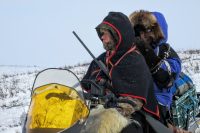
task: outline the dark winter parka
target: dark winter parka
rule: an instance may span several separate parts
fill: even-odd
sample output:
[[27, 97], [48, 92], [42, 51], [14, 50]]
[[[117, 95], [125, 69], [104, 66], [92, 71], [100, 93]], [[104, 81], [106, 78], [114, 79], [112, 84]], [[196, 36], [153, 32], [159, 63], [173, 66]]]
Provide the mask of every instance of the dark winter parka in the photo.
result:
[[168, 26], [166, 21], [163, 15], [159, 12], [151, 12], [140, 10], [139, 12], [135, 12], [130, 15], [129, 18], [136, 32], [136, 36], [139, 36], [139, 32], [142, 31], [146, 31], [143, 29], [151, 29], [154, 34], [156, 39], [155, 39], [154, 43], [151, 43], [152, 48], [150, 49], [143, 47], [138, 46], [141, 52], [144, 56], [147, 63], [152, 73], [152, 74], [154, 81], [154, 88], [156, 97], [158, 101], [161, 105], [166, 106], [169, 108], [172, 102], [173, 93], [170, 91], [171, 87], [173, 87], [175, 81], [179, 75], [181, 71], [181, 62], [179, 57], [177, 54], [170, 45], [166, 43], [168, 38]]
[[[135, 45], [133, 44], [134, 36], [134, 32], [131, 27], [131, 24], [127, 16], [121, 13], [117, 12], [110, 12], [107, 17], [105, 17], [102, 23], [98, 25], [96, 29], [98, 34], [101, 40], [101, 34], [99, 29], [103, 26], [109, 26], [117, 33], [118, 37], [115, 51], [111, 53], [108, 51], [99, 56], [98, 59], [102, 60], [106, 65], [109, 70], [109, 74], [111, 78], [111, 83], [116, 95], [125, 97], [127, 96], [138, 99], [142, 100], [144, 104], [143, 110], [159, 118], [159, 112], [156, 99], [154, 95], [153, 86], [153, 81], [149, 70], [142, 55], [135, 49]], [[97, 75], [99, 69], [97, 65], [93, 61], [90, 66], [87, 73], [83, 79], [88, 79]], [[87, 85], [82, 87], [88, 87]], [[98, 78], [100, 77], [95, 77]]]

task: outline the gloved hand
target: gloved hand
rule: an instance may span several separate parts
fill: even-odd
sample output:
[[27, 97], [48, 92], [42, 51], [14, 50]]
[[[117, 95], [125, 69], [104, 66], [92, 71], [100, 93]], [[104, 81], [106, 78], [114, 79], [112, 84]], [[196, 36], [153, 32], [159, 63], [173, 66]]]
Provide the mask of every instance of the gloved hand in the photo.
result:
[[154, 52], [154, 50], [151, 46], [151, 45], [146, 43], [139, 37], [135, 37], [134, 42], [138, 49], [144, 57], [146, 62], [150, 69], [150, 70], [154, 68], [161, 60], [161, 58], [157, 56]]
[[142, 54], [143, 55], [145, 55], [146, 52], [151, 50], [152, 52], [153, 50], [153, 48], [149, 45], [151, 44], [148, 44], [145, 42], [139, 37], [135, 37], [134, 42], [138, 49]]
[[101, 86], [102, 86], [106, 89], [114, 93], [115, 93], [115, 88], [114, 90], [111, 84], [110, 80], [103, 78], [102, 78], [96, 82]]
[[127, 117], [131, 117], [131, 113], [132, 114], [136, 111], [134, 109], [130, 104], [126, 103], [120, 103], [119, 106], [121, 107], [116, 109], [124, 116]]
[[124, 116], [127, 117], [131, 117], [131, 113], [132, 114], [136, 111], [140, 110], [141, 109], [143, 105], [142, 101], [141, 101], [138, 99], [134, 99], [130, 97], [119, 97], [119, 100], [126, 99], [124, 100], [128, 100], [134, 103], [136, 105], [134, 106], [130, 105], [132, 104], [124, 103], [120, 103], [118, 104], [119, 108], [116, 109]]
[[107, 80], [103, 79], [98, 79], [100, 80], [96, 80], [91, 82], [90, 93], [92, 96], [96, 96], [99, 97], [100, 96], [101, 97], [106, 95], [107, 85], [108, 87], [107, 83], [108, 85]]

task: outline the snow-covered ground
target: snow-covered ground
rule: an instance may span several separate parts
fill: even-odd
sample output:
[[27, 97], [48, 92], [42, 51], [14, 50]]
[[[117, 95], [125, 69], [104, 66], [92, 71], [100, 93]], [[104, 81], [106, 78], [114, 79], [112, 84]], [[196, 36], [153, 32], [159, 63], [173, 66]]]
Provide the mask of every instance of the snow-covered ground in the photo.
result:
[[[25, 67], [26, 66], [6, 66], [0, 65], [0, 133], [21, 133], [21, 127], [23, 119], [24, 114], [27, 112], [30, 100], [30, 96], [33, 83], [36, 75], [39, 71], [45, 69], [40, 67], [34, 66], [33, 67], [29, 66]], [[179, 52], [179, 54], [182, 60], [182, 67], [183, 71], [189, 75], [190, 75], [196, 86], [198, 92], [200, 92], [200, 54], [197, 52], [192, 52], [186, 51], [188, 52]], [[84, 65], [84, 66], [79, 65], [74, 67], [69, 67], [71, 71], [72, 71], [81, 79], [85, 73], [88, 67], [88, 65]]]
[[4, 133], [5, 132], [12, 133], [21, 132], [21, 127], [20, 125], [22, 124], [20, 118], [23, 112], [26, 112], [30, 101], [30, 92], [35, 76], [37, 72], [43, 68], [36, 67], [32, 67], [14, 66], [0, 66], [0, 132]]
[[200, 51], [195, 51], [197, 52], [193, 51], [193, 52], [186, 51], [184, 52], [179, 52], [179, 55], [182, 61], [182, 71], [188, 74], [192, 79], [196, 86], [197, 91], [200, 92], [200, 53], [199, 53]]

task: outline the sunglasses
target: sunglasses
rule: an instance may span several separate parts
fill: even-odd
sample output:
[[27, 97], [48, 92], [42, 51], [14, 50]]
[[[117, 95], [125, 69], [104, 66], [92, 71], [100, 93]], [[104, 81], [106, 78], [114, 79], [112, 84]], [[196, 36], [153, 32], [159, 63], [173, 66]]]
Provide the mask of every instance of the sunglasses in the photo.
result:
[[152, 26], [146, 27], [143, 25], [138, 25], [134, 26], [135, 35], [138, 36], [140, 36], [140, 32], [148, 33], [153, 32], [156, 26]]

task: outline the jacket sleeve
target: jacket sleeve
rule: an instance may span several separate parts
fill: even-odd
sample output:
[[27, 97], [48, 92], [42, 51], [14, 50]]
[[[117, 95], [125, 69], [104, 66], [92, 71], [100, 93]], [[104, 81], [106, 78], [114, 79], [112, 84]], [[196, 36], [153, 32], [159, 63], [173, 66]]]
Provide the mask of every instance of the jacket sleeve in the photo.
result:
[[90, 64], [88, 69], [86, 73], [81, 81], [81, 85], [84, 90], [89, 91], [91, 89], [91, 85], [85, 81], [88, 80], [95, 80], [97, 73], [100, 71], [99, 68], [93, 60]]
[[[100, 68], [99, 67], [94, 60], [90, 63], [90, 64], [88, 69], [86, 73], [81, 81], [82, 88], [87, 91], [89, 91], [91, 88], [91, 84], [90, 84], [86, 82], [83, 81], [86, 80], [96, 80], [97, 76], [100, 72]], [[98, 58], [97, 56], [97, 60], [101, 60], [104, 64], [105, 54], [106, 53], [102, 53]]]
[[[161, 46], [159, 55], [162, 59], [158, 68], [152, 72], [152, 73], [154, 80], [155, 81], [159, 88], [168, 88], [172, 86], [174, 81], [176, 80], [181, 71], [181, 62], [179, 57], [175, 51], [167, 44], [164, 44], [166, 45]], [[169, 48], [168, 52], [167, 49], [167, 48]]]

